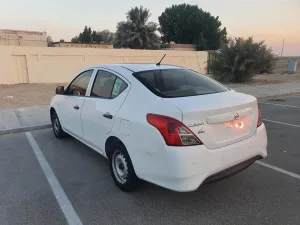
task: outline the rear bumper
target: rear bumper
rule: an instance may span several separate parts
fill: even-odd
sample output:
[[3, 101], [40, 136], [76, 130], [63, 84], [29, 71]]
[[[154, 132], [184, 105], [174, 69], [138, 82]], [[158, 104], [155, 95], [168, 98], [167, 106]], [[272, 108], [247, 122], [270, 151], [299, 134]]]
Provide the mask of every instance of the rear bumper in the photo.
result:
[[208, 183], [212, 183], [218, 181], [228, 178], [242, 171], [247, 168], [251, 165], [257, 160], [263, 159], [262, 158], [262, 156], [255, 156], [245, 161], [231, 167], [217, 173], [210, 176], [203, 181], [204, 184]]
[[253, 136], [247, 139], [234, 144], [217, 149], [211, 150], [202, 145], [200, 146], [178, 147], [166, 147], [166, 154], [164, 154], [164, 159], [159, 160], [165, 164], [156, 164], [157, 168], [157, 172], [147, 179], [148, 181], [172, 190], [183, 192], [196, 190], [202, 183], [208, 183], [228, 177], [237, 173], [248, 167], [257, 160], [267, 156], [267, 137], [264, 124], [262, 124]]

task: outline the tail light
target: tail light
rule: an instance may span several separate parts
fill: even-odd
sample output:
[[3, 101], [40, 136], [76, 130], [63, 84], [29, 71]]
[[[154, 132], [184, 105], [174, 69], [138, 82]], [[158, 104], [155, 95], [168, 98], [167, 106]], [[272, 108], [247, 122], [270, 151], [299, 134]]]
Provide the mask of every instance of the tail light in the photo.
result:
[[261, 111], [259, 107], [258, 108], [258, 116], [257, 127], [259, 127], [262, 123], [261, 115]]
[[153, 114], [147, 114], [147, 119], [148, 123], [152, 125], [159, 130], [159, 131], [163, 137], [167, 145], [172, 146], [180, 146], [199, 145], [203, 143], [194, 135], [192, 131], [190, 131], [188, 127], [187, 127], [179, 121], [173, 118], [161, 115]]

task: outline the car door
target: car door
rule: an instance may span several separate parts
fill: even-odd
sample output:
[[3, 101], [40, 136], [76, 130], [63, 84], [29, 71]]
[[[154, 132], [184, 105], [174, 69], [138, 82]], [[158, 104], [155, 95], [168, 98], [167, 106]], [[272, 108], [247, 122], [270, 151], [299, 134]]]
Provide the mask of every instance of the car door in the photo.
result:
[[64, 93], [61, 97], [62, 98], [60, 102], [58, 107], [59, 118], [61, 122], [63, 129], [75, 136], [79, 138], [83, 137], [82, 127], [81, 124], [80, 115], [85, 99], [86, 94], [89, 86], [90, 81], [94, 71], [92, 68], [91, 70], [87, 70], [81, 73], [69, 84]]
[[122, 104], [126, 98], [129, 90], [130, 83], [118, 74], [104, 69], [99, 69], [96, 75], [90, 92], [90, 96], [86, 98], [82, 111], [81, 116], [82, 125], [83, 129], [84, 140], [90, 145], [98, 150], [102, 153], [106, 150], [104, 148], [105, 142], [105, 136], [112, 130], [113, 124], [116, 118], [116, 115]]

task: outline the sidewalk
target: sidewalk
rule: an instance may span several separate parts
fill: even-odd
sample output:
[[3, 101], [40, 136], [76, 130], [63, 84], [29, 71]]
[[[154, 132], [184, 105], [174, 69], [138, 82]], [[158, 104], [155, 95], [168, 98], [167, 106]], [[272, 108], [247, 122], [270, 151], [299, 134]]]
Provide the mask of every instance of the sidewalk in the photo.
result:
[[239, 92], [249, 94], [254, 96], [257, 98], [261, 98], [268, 97], [277, 96], [295, 93], [300, 93], [300, 83], [294, 82], [296, 83], [290, 83], [274, 84], [264, 85], [252, 86], [248, 86], [236, 88], [231, 88]]
[[0, 135], [5, 134], [21, 132], [34, 130], [47, 128], [51, 127], [50, 123], [49, 106], [37, 106], [27, 107], [15, 109], [0, 109]]
[[[20, 108], [12, 110], [12, 109], [0, 109], [0, 134], [6, 134], [20, 132], [29, 131], [38, 129], [42, 129], [51, 127], [50, 121], [49, 108], [48, 104], [41, 106], [36, 106]], [[282, 84], [275, 84], [255, 86], [249, 86], [245, 87], [233, 88], [235, 91], [252, 95], [258, 98], [277, 96], [295, 93], [300, 93], [300, 83], [284, 83]]]

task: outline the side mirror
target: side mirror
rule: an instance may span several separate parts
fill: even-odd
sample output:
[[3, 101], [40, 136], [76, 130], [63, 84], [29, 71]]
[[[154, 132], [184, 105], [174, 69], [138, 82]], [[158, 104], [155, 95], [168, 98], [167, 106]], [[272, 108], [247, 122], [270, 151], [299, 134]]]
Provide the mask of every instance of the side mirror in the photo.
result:
[[58, 86], [56, 89], [56, 94], [59, 95], [63, 95], [64, 93], [64, 86]]

